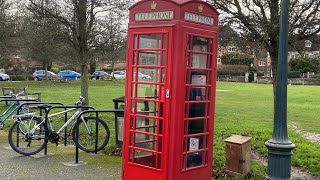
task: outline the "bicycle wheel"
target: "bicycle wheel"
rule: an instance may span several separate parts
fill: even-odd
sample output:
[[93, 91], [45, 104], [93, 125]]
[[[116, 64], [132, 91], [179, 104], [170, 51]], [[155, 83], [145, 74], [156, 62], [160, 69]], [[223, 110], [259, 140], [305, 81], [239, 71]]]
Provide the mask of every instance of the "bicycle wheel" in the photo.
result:
[[28, 155], [33, 155], [41, 151], [45, 146], [45, 127], [43, 123], [39, 126], [38, 125], [41, 121], [41, 117], [22, 117], [20, 121], [18, 123], [17, 121], [10, 127], [8, 135], [8, 140], [10, 145], [14, 151], [23, 155], [30, 156]]
[[[73, 140], [77, 147], [86, 152], [95, 152], [96, 131], [96, 122], [99, 122], [98, 123], [98, 132], [97, 151], [98, 151], [104, 148], [107, 144], [109, 140], [110, 134], [110, 133], [109, 129], [107, 125], [103, 120], [99, 119], [96, 121], [96, 117], [84, 117], [84, 121], [80, 121], [76, 123], [73, 129], [72, 134]], [[78, 126], [79, 127], [79, 131], [78, 141], [76, 138], [76, 130]]]

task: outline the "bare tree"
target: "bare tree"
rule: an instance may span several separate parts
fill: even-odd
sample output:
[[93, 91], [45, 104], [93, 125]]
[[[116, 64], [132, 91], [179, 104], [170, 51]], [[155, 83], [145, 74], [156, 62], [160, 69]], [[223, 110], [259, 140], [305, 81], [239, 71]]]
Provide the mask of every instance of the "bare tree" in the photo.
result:
[[[272, 62], [272, 67], [273, 79], [275, 80], [277, 76], [278, 52], [279, 36], [280, 0], [207, 0], [207, 2], [212, 3], [218, 10], [222, 11], [222, 20], [236, 26], [241, 35], [248, 41], [258, 43], [269, 52]], [[320, 32], [320, 5], [319, 0], [291, 0], [289, 10], [290, 19], [289, 22], [289, 44], [293, 44], [298, 41], [309, 39], [311, 38]], [[276, 90], [276, 80], [273, 84], [274, 94]]]
[[10, 43], [11, 32], [13, 31], [14, 27], [14, 26], [11, 20], [12, 18], [8, 15], [8, 11], [10, 7], [11, 3], [10, 5], [7, 0], [0, 0], [0, 63], [2, 64], [3, 61], [7, 59], [10, 54]]
[[127, 29], [123, 27], [124, 25], [123, 23], [126, 18], [120, 11], [120, 13], [114, 12], [109, 12], [108, 16], [109, 18], [99, 22], [100, 27], [106, 29], [105, 31], [101, 31], [98, 36], [98, 38], [95, 44], [96, 44], [96, 49], [95, 53], [98, 54], [100, 60], [106, 60], [112, 64], [112, 71], [114, 71], [114, 66], [116, 61], [125, 59], [126, 51], [126, 37]]
[[[94, 49], [94, 42], [99, 31], [97, 28], [97, 20], [107, 16], [109, 11], [124, 11], [128, 8], [126, 6], [128, 3], [124, 0], [120, 1], [104, 0], [57, 0], [53, 1], [45, 0], [29, 0], [30, 4], [28, 5], [28, 9], [35, 14], [42, 16], [50, 17], [55, 19], [60, 22], [63, 27], [66, 36], [70, 44], [73, 48], [75, 52], [76, 56], [77, 62], [81, 70], [81, 94], [86, 100], [85, 104], [88, 104], [88, 68], [90, 60], [89, 56]], [[46, 1], [46, 6], [42, 6], [43, 1]]]

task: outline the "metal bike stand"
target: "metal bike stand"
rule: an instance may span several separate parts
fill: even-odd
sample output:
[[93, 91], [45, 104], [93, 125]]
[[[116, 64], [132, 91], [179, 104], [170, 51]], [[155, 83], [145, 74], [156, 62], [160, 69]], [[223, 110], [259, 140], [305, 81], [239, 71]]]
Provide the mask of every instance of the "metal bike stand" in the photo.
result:
[[[48, 122], [48, 118], [49, 112], [53, 109], [65, 109], [65, 110], [73, 108], [79, 108], [88, 109], [92, 109], [94, 110], [95, 108], [91, 106], [67, 106], [61, 105], [63, 106], [55, 106], [51, 107], [48, 109], [47, 110], [45, 117], [45, 122], [46, 126]], [[48, 138], [48, 131], [46, 131], [45, 136], [45, 155], [47, 154], [47, 150]], [[66, 137], [67, 131], [67, 126], [65, 129], [65, 142], [64, 142], [66, 146], [66, 142], [67, 136]], [[67, 111], [65, 114], [65, 123], [67, 120]], [[78, 136], [77, 133], [79, 132], [76, 132], [77, 137]], [[81, 112], [80, 114], [82, 114]], [[78, 131], [78, 128], [77, 129]]]
[[7, 97], [2, 96], [2, 97], [0, 95], [0, 98], [3, 98], [0, 100], [0, 102], [5, 101], [18, 101], [22, 102], [20, 101], [27, 102], [25, 101], [32, 102], [37, 102], [37, 100], [31, 99], [15, 99]]
[[[78, 124], [80, 120], [80, 117], [87, 113], [95, 113], [96, 115], [96, 131], [95, 148], [95, 154], [97, 154], [97, 150], [98, 146], [97, 148], [98, 140], [98, 127], [99, 113], [116, 113], [123, 112], [123, 110], [87, 110], [82, 112], [78, 115], [77, 124]], [[77, 147], [76, 146], [75, 163], [78, 163], [79, 161], [79, 148]], [[76, 141], [78, 141], [79, 126], [74, 127], [76, 128]]]
[[39, 102], [39, 100], [35, 99], [16, 99], [11, 96], [0, 96], [0, 102], [4, 101], [5, 103], [6, 101], [6, 105], [8, 105], [7, 102], [10, 101], [15, 102], [13, 101], [26, 102]]

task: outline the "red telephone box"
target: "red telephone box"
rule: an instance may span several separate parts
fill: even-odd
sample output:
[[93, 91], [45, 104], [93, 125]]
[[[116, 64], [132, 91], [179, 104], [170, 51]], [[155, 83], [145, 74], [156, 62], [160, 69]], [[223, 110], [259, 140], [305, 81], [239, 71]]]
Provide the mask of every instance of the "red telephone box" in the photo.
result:
[[123, 148], [123, 165], [122, 180], [210, 180], [212, 175], [213, 135], [215, 100], [217, 52], [218, 44], [218, 18], [219, 14], [214, 7], [200, 0], [142, 0], [130, 8], [126, 78], [125, 113], [125, 128]]

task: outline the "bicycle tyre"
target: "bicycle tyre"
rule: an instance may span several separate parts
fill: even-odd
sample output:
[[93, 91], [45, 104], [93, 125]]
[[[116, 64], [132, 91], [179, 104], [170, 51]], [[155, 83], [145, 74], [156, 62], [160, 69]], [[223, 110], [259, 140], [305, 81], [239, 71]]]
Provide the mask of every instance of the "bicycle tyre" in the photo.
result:
[[[72, 133], [73, 140], [76, 146], [82, 150], [86, 152], [95, 152], [95, 148], [96, 126], [96, 118], [94, 117], [84, 117], [84, 120], [92, 131], [92, 135], [88, 134], [88, 132], [82, 121], [77, 122], [73, 128]], [[110, 136], [110, 132], [108, 127], [106, 123], [102, 120], [98, 118], [98, 125], [99, 129], [98, 133], [98, 138], [97, 151], [99, 151], [104, 148], [107, 144], [109, 140]], [[79, 127], [79, 132], [78, 141], [76, 138], [76, 128]]]
[[44, 124], [42, 123], [39, 127], [35, 129], [35, 133], [31, 136], [26, 135], [31, 132], [28, 132], [28, 130], [32, 129], [35, 125], [41, 122], [41, 118], [39, 117], [22, 117], [20, 121], [18, 123], [17, 121], [10, 127], [8, 135], [8, 139], [9, 143], [13, 150], [20, 154], [27, 156], [33, 155], [41, 151], [45, 146], [46, 145], [45, 140], [45, 135], [46, 129]]

